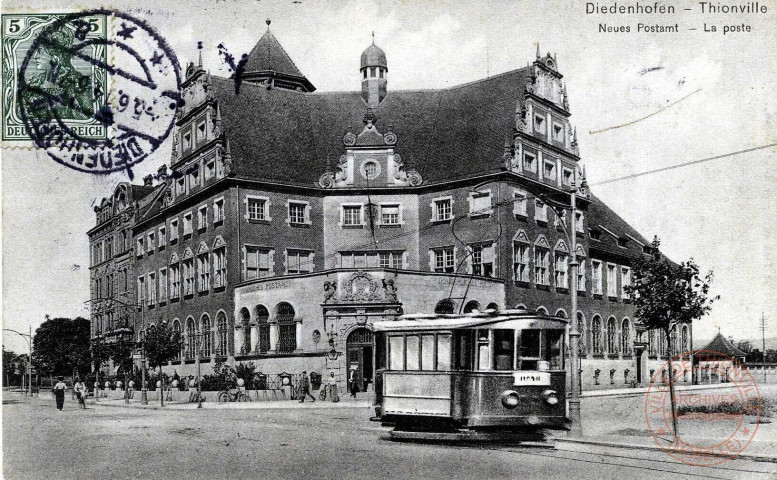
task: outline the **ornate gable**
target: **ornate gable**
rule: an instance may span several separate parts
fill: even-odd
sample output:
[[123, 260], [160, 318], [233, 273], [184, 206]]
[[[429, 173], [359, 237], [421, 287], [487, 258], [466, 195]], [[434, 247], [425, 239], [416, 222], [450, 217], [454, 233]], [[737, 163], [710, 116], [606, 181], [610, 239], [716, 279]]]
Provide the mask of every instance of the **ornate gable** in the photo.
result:
[[568, 253], [569, 251], [565, 241], [561, 239], [556, 243], [554, 250]]
[[198, 247], [197, 251], [197, 255], [200, 255], [209, 252], [209, 249], [206, 243], [205, 242], [201, 242]]
[[191, 259], [194, 256], [192, 251], [191, 248], [187, 247], [184, 252], [182, 259], [183, 260]]
[[531, 243], [529, 240], [525, 230], [521, 229], [519, 229], [513, 238], [513, 241], [517, 241], [527, 243]]
[[544, 248], [550, 249], [550, 246], [547, 239], [544, 235], [539, 235], [534, 243], [536, 247], [537, 246]]
[[221, 235], [218, 235], [215, 239], [213, 245], [213, 249], [215, 249], [226, 246], [226, 243]]

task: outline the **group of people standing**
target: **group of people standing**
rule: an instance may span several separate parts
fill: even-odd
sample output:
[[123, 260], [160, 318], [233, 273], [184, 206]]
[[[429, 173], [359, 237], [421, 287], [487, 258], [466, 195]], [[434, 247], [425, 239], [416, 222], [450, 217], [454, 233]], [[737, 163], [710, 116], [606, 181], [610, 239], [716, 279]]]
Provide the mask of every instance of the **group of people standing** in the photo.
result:
[[[300, 403], [304, 403], [304, 402], [308, 396], [315, 402], [315, 398], [311, 392], [311, 382], [307, 371], [303, 371], [301, 375], [299, 392], [300, 394]], [[349, 371], [348, 376], [348, 389], [352, 398], [356, 398], [356, 393], [360, 391], [360, 386], [361, 380], [356, 366], [352, 366]], [[332, 401], [339, 401], [334, 398], [340, 398], [333, 394], [337, 388], [337, 384], [334, 372], [331, 372], [327, 381], [327, 387], [330, 392], [329, 394]]]

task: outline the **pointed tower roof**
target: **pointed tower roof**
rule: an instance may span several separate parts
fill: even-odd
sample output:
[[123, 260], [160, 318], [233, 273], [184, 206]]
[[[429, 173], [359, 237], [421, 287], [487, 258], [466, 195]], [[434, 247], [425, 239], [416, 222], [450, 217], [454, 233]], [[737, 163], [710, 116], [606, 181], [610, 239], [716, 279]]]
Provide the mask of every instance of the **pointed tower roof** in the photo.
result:
[[256, 44], [248, 55], [243, 76], [244, 80], [270, 84], [276, 87], [310, 92], [315, 90], [314, 86], [299, 70], [269, 28], [271, 21], [267, 18], [266, 23], [268, 27], [265, 33]]
[[701, 349], [703, 351], [710, 351], [720, 353], [730, 357], [745, 357], [747, 354], [736, 347], [719, 332], [706, 346]]
[[376, 66], [380, 66], [387, 69], [387, 62], [385, 52], [380, 48], [375, 45], [374, 32], [372, 33], [372, 44], [361, 53], [361, 68]]

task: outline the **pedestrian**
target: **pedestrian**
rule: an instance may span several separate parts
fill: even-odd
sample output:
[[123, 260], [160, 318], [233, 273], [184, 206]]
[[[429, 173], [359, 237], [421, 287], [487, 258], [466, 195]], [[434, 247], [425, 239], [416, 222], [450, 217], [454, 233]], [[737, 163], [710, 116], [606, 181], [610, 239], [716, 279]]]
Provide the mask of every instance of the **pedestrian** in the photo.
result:
[[315, 402], [315, 398], [310, 392], [310, 381], [306, 371], [303, 371], [302, 374], [300, 389], [301, 399], [298, 401], [303, 404], [307, 396], [310, 396], [313, 402]]
[[339, 398], [337, 390], [337, 383], [334, 371], [333, 370], [330, 374], [328, 381], [328, 384], [330, 399], [333, 402], [338, 402]]
[[63, 410], [65, 391], [68, 388], [64, 382], [64, 377], [60, 376], [58, 378], [58, 383], [53, 387], [53, 391], [55, 396], [56, 402], [56, 406], [59, 411]]
[[358, 383], [358, 374], [356, 366], [352, 366], [349, 375], [349, 384], [351, 395], [351, 397], [356, 398], [356, 394], [359, 390]]
[[189, 376], [188, 386], [190, 395], [189, 396], [189, 401], [190, 403], [196, 401], [197, 393], [197, 388], [196, 381], [193, 375]]
[[87, 391], [86, 385], [84, 383], [80, 378], [77, 378], [74, 386], [74, 390], [76, 394], [77, 398], [83, 409], [86, 409], [85, 402]]

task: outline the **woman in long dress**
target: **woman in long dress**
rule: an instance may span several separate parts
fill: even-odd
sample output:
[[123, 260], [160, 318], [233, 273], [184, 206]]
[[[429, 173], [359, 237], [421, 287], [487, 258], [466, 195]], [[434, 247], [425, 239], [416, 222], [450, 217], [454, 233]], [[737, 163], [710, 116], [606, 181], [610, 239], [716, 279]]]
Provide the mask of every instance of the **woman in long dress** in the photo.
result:
[[56, 406], [59, 411], [63, 410], [65, 391], [68, 388], [64, 382], [64, 377], [60, 376], [58, 378], [58, 382], [53, 388], [55, 396], [56, 402]]

